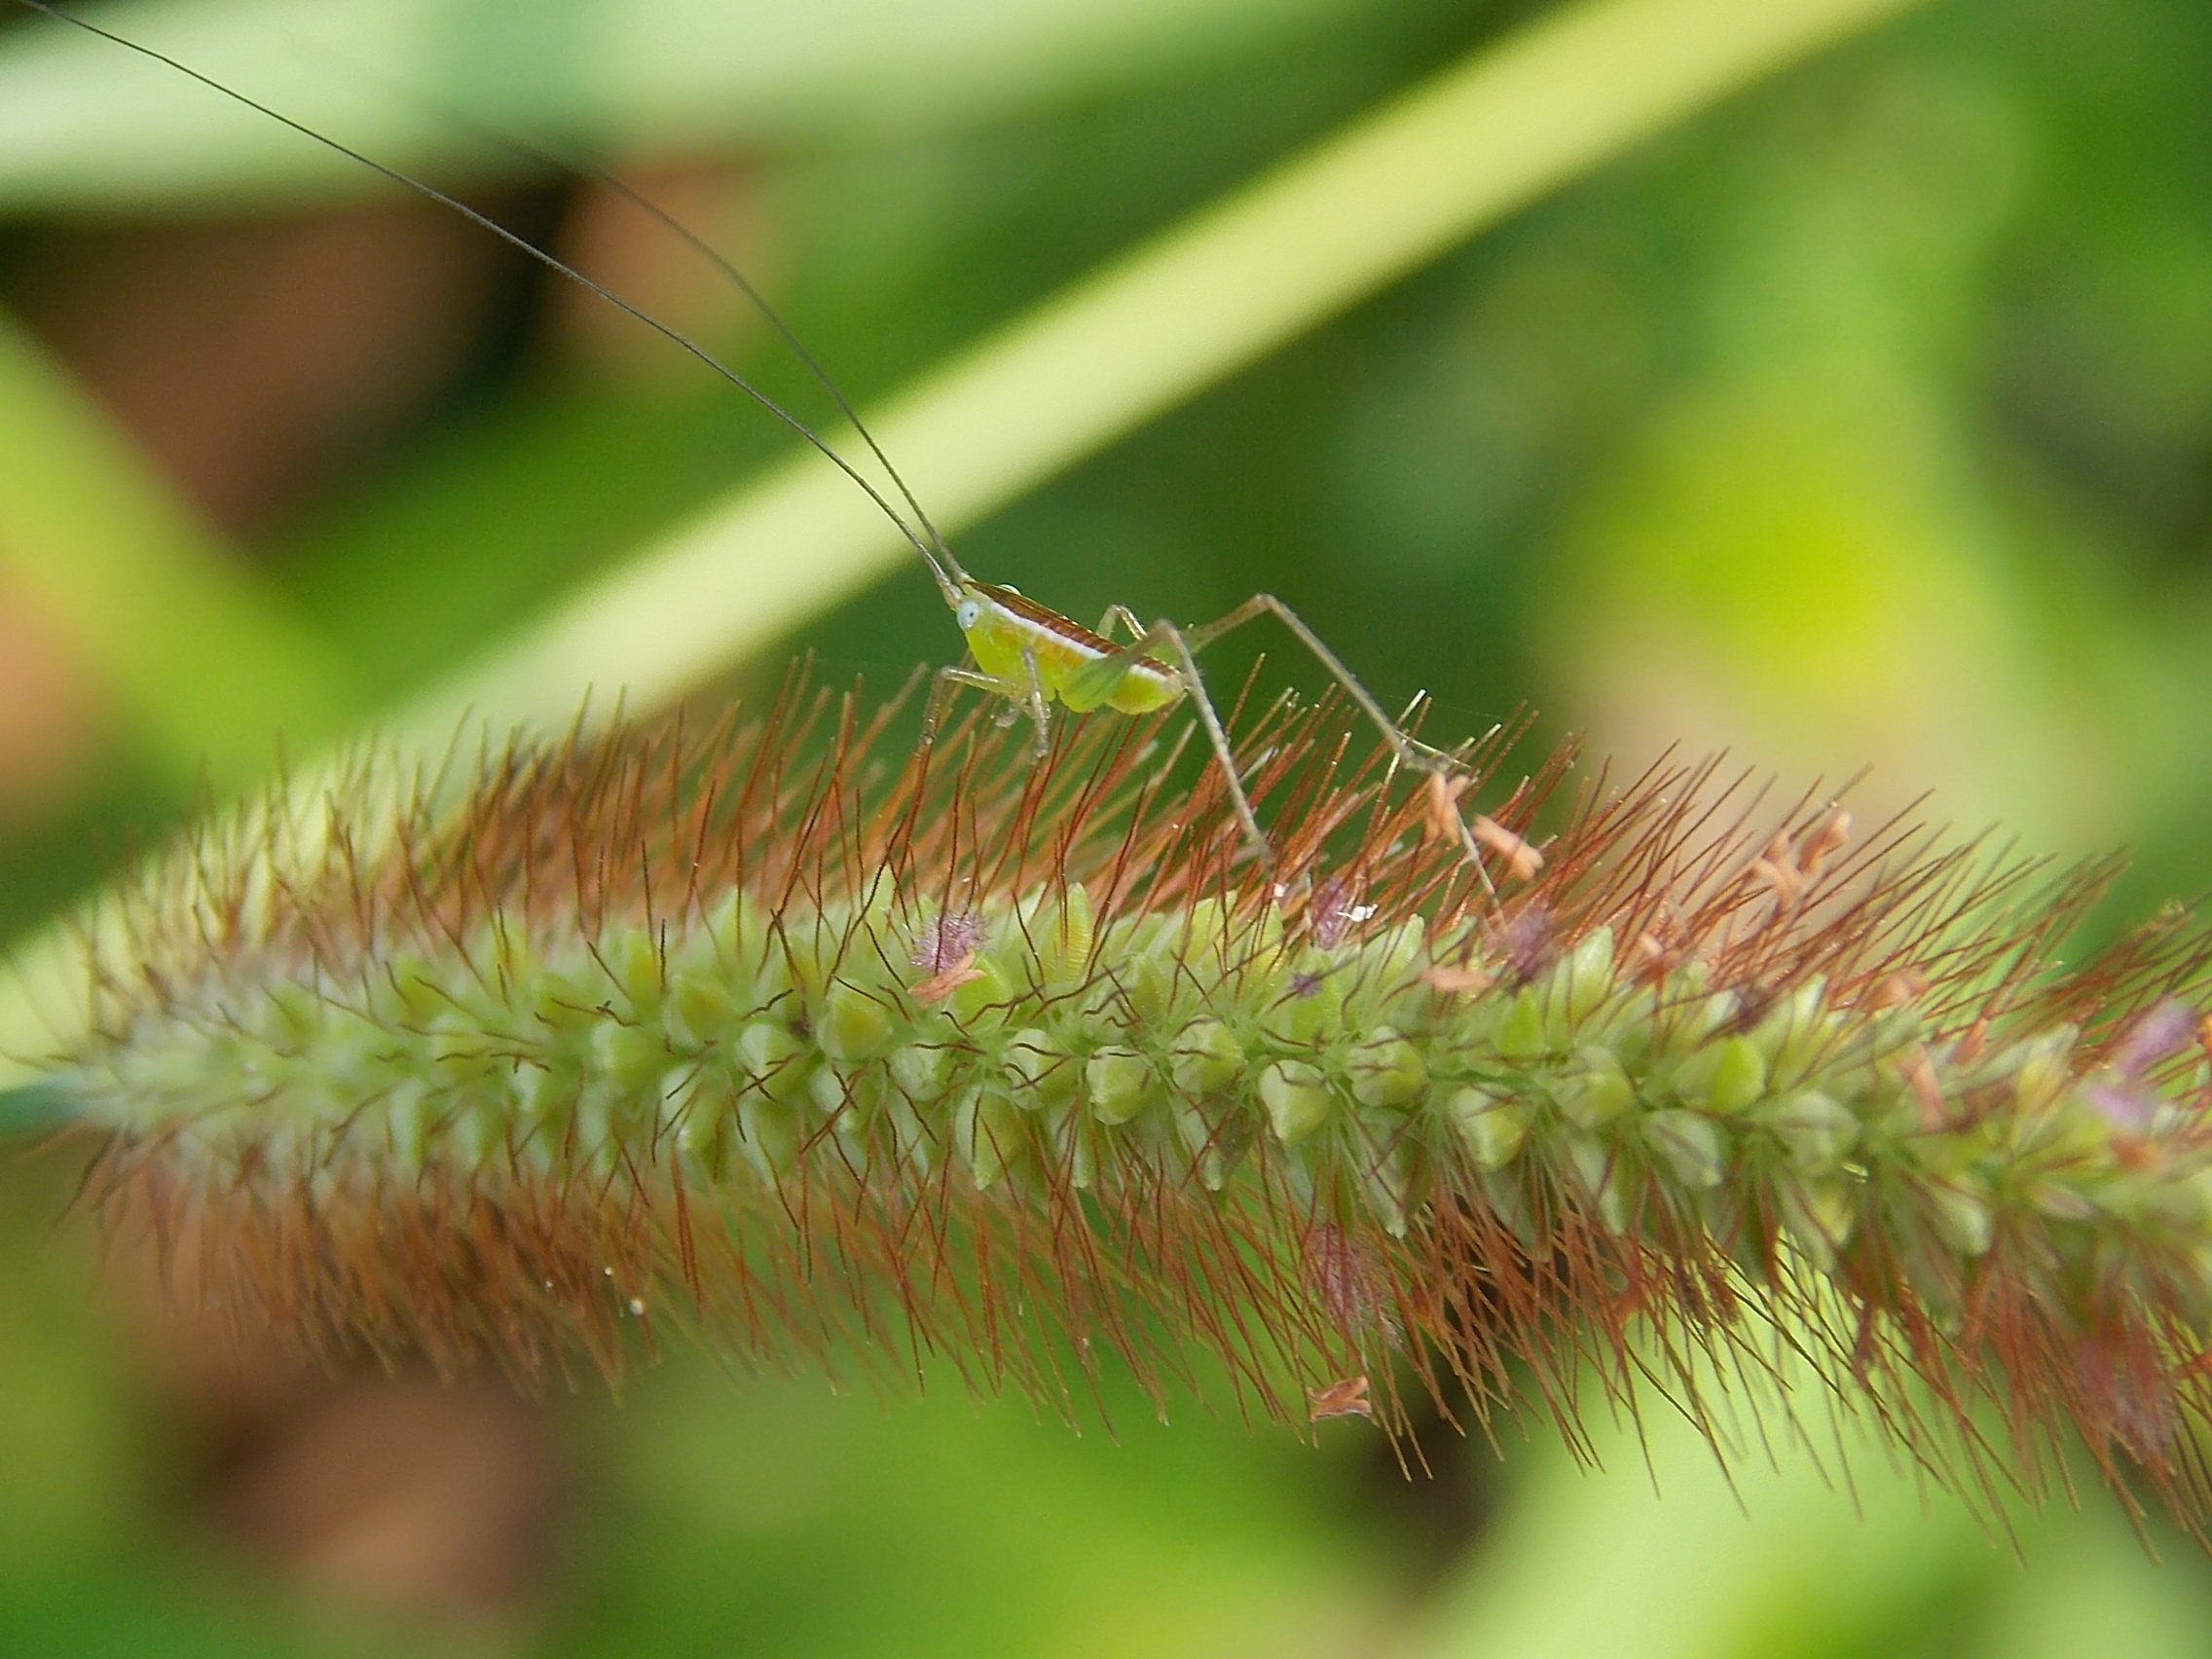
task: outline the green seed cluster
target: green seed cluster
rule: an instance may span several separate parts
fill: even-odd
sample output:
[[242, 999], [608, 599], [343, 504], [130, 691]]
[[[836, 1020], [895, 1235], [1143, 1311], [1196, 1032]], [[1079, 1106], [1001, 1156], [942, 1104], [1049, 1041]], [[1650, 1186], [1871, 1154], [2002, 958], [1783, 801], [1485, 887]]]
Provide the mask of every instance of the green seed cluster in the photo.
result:
[[1310, 930], [1219, 903], [1100, 920], [1081, 884], [948, 920], [894, 903], [884, 899], [777, 916], [741, 893], [679, 923], [610, 928], [590, 942], [529, 940], [494, 916], [463, 948], [376, 962], [350, 981], [237, 979], [174, 993], [79, 1059], [66, 1081], [84, 1114], [220, 1164], [323, 1169], [358, 1162], [496, 1180], [501, 1171], [612, 1171], [626, 1159], [676, 1157], [707, 1183], [781, 1183], [829, 1163], [885, 1182], [958, 1175], [976, 1190], [1019, 1193], [1040, 1180], [1087, 1190], [1143, 1174], [1219, 1193], [1261, 1169], [1306, 1210], [1402, 1238], [1439, 1202], [1486, 1204], [1534, 1249], [1567, 1215], [1617, 1235], [1703, 1235], [1757, 1273], [1786, 1258], [1827, 1272], [1869, 1233], [1922, 1299], [1952, 1300], [1973, 1264], [2001, 1247], [2060, 1303], [2120, 1281], [2200, 1313], [2212, 1281], [2212, 1166], [2193, 1128], [2204, 1068], [2153, 1093], [2135, 1078], [2143, 1121], [2117, 1124], [2064, 1029], [1982, 1045], [1934, 1043], [1914, 1006], [1840, 1007], [1818, 978], [1764, 1001], [1708, 984], [1701, 967], [1627, 973], [1607, 928], [1593, 928], [1529, 971], [1456, 944], [1453, 977], [1429, 973], [1442, 951], [1418, 918], [1321, 944]]

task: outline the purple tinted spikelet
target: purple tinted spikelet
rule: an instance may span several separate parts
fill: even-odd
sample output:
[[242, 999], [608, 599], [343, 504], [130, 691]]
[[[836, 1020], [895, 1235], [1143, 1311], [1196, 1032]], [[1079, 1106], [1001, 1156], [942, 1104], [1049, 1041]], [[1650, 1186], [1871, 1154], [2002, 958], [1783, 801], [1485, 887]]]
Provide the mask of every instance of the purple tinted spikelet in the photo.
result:
[[321, 841], [262, 829], [229, 851], [190, 845], [139, 897], [131, 944], [100, 958], [92, 1037], [54, 1065], [79, 1118], [109, 1135], [90, 1191], [116, 1223], [191, 1240], [200, 1295], [323, 1353], [423, 1351], [448, 1367], [490, 1358], [527, 1379], [584, 1359], [612, 1373], [658, 1323], [675, 1322], [742, 1361], [915, 1369], [930, 1352], [1067, 1409], [1109, 1353], [1159, 1392], [1217, 1370], [1242, 1402], [1290, 1419], [1367, 1412], [1400, 1423], [1409, 1384], [1477, 1419], [1532, 1400], [1571, 1438], [1592, 1386], [1633, 1403], [1641, 1375], [1695, 1414], [1708, 1355], [1757, 1371], [1787, 1347], [1870, 1420], [1971, 1493], [2045, 1467], [2055, 1436], [2077, 1430], [2110, 1480], [2144, 1480], [2194, 1522], [2212, 1303], [2212, 1154], [2203, 1055], [2183, 1038], [2207, 1002], [2203, 936], [2171, 920], [2067, 973], [2049, 957], [2112, 867], [2057, 875], [1894, 827], [1855, 843], [1841, 815], [1808, 802], [1778, 814], [1708, 765], [1593, 783], [1531, 828], [1567, 767], [1558, 756], [1486, 816], [1502, 856], [1493, 903], [1419, 789], [1355, 750], [1331, 710], [1276, 709], [1242, 731], [1247, 775], [1273, 827], [1276, 868], [1255, 869], [1210, 767], [1186, 786], [1140, 722], [1071, 722], [1046, 764], [977, 724], [906, 756], [831, 699], [792, 697], [758, 726], [638, 728], [489, 757], [461, 808], [432, 812], [367, 767]]

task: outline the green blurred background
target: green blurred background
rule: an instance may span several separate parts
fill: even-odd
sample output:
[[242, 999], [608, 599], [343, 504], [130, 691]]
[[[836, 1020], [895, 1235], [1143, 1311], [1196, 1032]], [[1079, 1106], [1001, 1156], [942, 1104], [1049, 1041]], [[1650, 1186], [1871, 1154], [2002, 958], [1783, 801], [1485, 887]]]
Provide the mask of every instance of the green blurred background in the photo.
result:
[[[1431, 689], [1431, 734], [1477, 731], [1520, 706], [1627, 759], [1721, 747], [1794, 785], [1852, 777], [1862, 813], [1907, 808], [2065, 857], [2127, 842], [2139, 853], [2104, 927], [2206, 885], [2212, 734], [2212, 15], [2199, 0], [1935, 0], [1646, 142], [973, 527], [965, 562], [1086, 619], [1111, 602], [1198, 621], [1264, 586], [1296, 605], [1389, 703]], [[123, 1258], [91, 1289], [95, 1240], [55, 1223], [75, 1167], [64, 1146], [0, 1173], [0, 1649], [8, 1652], [1027, 1655], [2168, 1655], [2212, 1649], [2212, 1572], [2156, 1524], [2146, 1552], [2103, 1495], [1992, 1530], [1873, 1453], [1837, 1465], [1741, 1424], [1732, 1486], [1680, 1424], [1595, 1425], [1604, 1470], [1578, 1469], [1537, 1425], [1493, 1449], [1430, 1435], [1431, 1475], [1408, 1480], [1362, 1422], [1324, 1424], [1317, 1447], [1187, 1406], [1161, 1427], [1129, 1390], [1079, 1436], [1015, 1401], [832, 1394], [816, 1376], [738, 1381], [677, 1351], [625, 1393], [519, 1402], [491, 1385], [310, 1376], [166, 1310], [150, 1266]], [[220, 795], [392, 710], [788, 448], [774, 426], [673, 350], [449, 217], [114, 49], [15, 18], [0, 39], [0, 939], [25, 937], [171, 824], [202, 786]], [[1545, 8], [1419, 0], [963, 0], [963, 4], [208, 0], [94, 14], [444, 183], [732, 356], [814, 420], [829, 407], [722, 283], [602, 187], [518, 164], [465, 123], [491, 123], [616, 168], [741, 260], [864, 405], [1277, 160]], [[827, 678], [890, 685], [955, 647], [935, 593], [907, 569], [697, 695], [757, 697], [804, 646]], [[1314, 681], [1284, 640], [1225, 645], [1217, 679]]]

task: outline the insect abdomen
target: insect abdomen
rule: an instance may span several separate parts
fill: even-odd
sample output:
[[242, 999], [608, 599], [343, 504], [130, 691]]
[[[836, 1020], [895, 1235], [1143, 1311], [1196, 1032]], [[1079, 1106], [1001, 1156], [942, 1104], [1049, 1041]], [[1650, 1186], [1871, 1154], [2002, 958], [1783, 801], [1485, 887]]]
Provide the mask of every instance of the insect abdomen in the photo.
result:
[[1154, 712], [1170, 706], [1184, 695], [1184, 686], [1170, 670], [1147, 660], [1139, 660], [1132, 665], [1105, 705], [1120, 713], [1137, 715]]
[[1018, 696], [1026, 686], [1025, 649], [1034, 661], [1044, 695], [1077, 714], [1103, 707], [1133, 716], [1173, 705], [1183, 694], [1182, 682], [1167, 668], [1143, 658], [1109, 667], [1118, 646], [1100, 636], [1006, 589], [982, 588], [989, 602], [965, 635], [978, 667]]

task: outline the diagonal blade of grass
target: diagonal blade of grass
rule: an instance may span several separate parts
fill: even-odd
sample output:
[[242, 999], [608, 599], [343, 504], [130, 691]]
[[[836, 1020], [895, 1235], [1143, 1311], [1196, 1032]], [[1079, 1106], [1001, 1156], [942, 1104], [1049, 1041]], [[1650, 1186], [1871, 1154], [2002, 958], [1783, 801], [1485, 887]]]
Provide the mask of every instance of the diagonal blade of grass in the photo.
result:
[[124, 707], [173, 788], [203, 774], [219, 788], [236, 789], [266, 771], [277, 731], [296, 745], [321, 745], [341, 729], [350, 708], [322, 649], [174, 494], [42, 347], [10, 318], [0, 314], [0, 567], [46, 610]]
[[[944, 525], [966, 524], [1538, 196], [1750, 82], [1915, 3], [1899, 0], [1584, 0], [1487, 48], [1040, 308], [880, 410], [876, 428]], [[884, 573], [908, 553], [850, 483], [806, 454], [696, 519], [403, 711], [393, 732], [403, 754], [438, 755], [461, 723], [567, 725], [588, 690], [623, 691], [631, 711], [657, 707]], [[82, 980], [84, 954], [119, 926], [113, 903], [94, 903], [81, 939], [57, 929], [32, 942], [0, 987], [0, 1087], [36, 1071], [30, 1057], [72, 1023], [69, 987]], [[312, 838], [322, 787], [311, 773], [294, 793], [296, 830]]]

